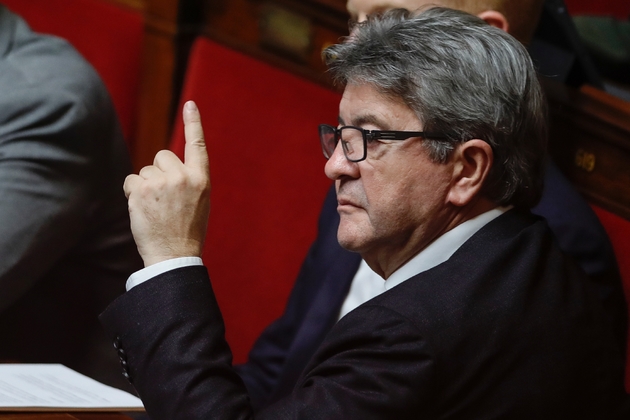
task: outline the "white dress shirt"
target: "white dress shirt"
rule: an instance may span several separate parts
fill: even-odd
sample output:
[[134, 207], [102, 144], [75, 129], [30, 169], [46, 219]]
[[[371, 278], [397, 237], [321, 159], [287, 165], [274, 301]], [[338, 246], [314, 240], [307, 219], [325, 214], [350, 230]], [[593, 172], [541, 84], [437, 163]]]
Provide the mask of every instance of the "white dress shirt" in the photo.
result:
[[126, 283], [126, 290], [128, 291], [134, 287], [158, 275], [177, 268], [198, 265], [203, 265], [202, 259], [198, 257], [183, 257], [171, 259], [154, 264], [144, 268], [132, 274], [128, 279]]

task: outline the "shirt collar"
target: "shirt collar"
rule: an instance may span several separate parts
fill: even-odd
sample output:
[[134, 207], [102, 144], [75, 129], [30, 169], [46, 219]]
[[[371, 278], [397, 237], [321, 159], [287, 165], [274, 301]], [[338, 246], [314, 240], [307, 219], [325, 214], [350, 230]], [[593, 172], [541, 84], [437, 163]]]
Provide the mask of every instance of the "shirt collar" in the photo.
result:
[[439, 237], [410, 260], [394, 272], [385, 282], [385, 289], [388, 290], [394, 287], [408, 279], [420, 273], [428, 270], [448, 260], [455, 252], [462, 245], [479, 230], [488, 223], [508, 210], [513, 206], [508, 207], [497, 207], [462, 223]]

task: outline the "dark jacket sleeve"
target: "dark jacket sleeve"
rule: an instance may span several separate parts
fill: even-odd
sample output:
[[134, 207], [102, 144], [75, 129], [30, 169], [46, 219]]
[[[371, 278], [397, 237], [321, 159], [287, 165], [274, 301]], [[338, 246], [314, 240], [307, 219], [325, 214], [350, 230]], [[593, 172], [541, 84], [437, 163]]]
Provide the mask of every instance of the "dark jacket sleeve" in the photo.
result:
[[[152, 420], [239, 419], [254, 418], [253, 410], [244, 384], [231, 366], [232, 356], [224, 337], [223, 321], [204, 267], [189, 267], [168, 272], [137, 286], [113, 302], [101, 316], [101, 321], [111, 332], [130, 380], [141, 397]], [[352, 418], [388, 418], [393, 413], [396, 418], [405, 418], [404, 413], [396, 413], [396, 407], [404, 407], [406, 412], [415, 411], [425, 400], [419, 389], [424, 388], [433, 375], [430, 359], [414, 327], [403, 317], [385, 308], [370, 307], [352, 314], [355, 319], [337, 324], [326, 341], [318, 361], [300, 381], [291, 395], [256, 415], [257, 419], [322, 418], [341, 418], [348, 412]]]
[[252, 418], [252, 412], [246, 390], [240, 378], [232, 368], [232, 356], [224, 335], [224, 324], [205, 267], [195, 266], [167, 272], [133, 288], [114, 301], [100, 316], [101, 321], [112, 335], [127, 376], [141, 397], [152, 420], [198, 419], [221, 418], [231, 419]]

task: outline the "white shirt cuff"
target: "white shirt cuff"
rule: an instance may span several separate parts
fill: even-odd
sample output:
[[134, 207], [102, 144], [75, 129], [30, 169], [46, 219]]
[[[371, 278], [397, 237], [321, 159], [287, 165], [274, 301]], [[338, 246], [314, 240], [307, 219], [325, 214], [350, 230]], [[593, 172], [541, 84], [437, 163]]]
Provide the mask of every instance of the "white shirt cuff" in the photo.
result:
[[129, 291], [134, 287], [152, 278], [171, 270], [184, 267], [203, 265], [202, 259], [198, 257], [181, 257], [163, 261], [144, 268], [130, 275], [126, 283], [126, 290]]

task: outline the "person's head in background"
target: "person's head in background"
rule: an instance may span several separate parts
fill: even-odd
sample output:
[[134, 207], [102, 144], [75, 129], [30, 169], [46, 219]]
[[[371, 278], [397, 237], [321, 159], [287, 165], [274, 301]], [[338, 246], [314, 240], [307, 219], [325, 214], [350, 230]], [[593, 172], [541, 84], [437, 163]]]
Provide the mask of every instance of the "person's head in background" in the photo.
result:
[[499, 28], [509, 33], [525, 45], [529, 43], [536, 27], [541, 13], [544, 0], [347, 0], [347, 9], [353, 19], [360, 22], [365, 20], [367, 15], [378, 13], [395, 8], [402, 8], [412, 11], [431, 5], [441, 6], [464, 11], [478, 16], [491, 25]]

